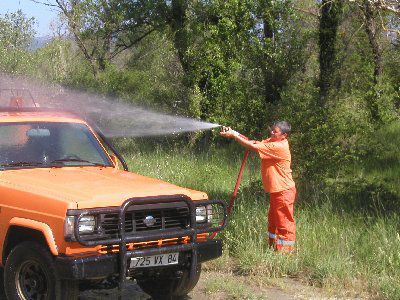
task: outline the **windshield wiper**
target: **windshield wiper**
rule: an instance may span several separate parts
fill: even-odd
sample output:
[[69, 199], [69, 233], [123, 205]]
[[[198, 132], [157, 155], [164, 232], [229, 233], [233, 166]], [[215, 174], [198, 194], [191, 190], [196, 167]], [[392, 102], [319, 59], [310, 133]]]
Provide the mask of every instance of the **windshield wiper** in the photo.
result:
[[73, 162], [84, 163], [88, 163], [93, 166], [106, 166], [103, 164], [97, 163], [86, 160], [74, 158], [66, 158], [62, 159], [57, 159], [50, 162], [50, 164], [56, 163]]
[[28, 166], [32, 166], [32, 167], [36, 166], [40, 166], [44, 165], [43, 163], [39, 162], [12, 162], [10, 163], [2, 164], [1, 167], [4, 168], [11, 167]]

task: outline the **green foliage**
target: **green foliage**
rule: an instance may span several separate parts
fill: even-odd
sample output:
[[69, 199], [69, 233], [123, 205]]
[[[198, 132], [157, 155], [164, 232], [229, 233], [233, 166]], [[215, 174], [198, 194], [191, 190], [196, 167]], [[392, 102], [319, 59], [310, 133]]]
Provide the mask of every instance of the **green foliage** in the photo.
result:
[[[397, 91], [399, 94], [400, 80], [400, 68], [398, 67], [400, 64], [400, 38], [397, 38], [397, 40], [393, 40], [390, 44], [385, 47], [384, 56], [384, 68], [386, 71], [387, 76], [386, 78], [387, 82], [392, 84], [393, 87], [397, 87]], [[399, 99], [397, 105], [399, 108]], [[397, 95], [397, 99], [400, 97]]]
[[[164, 34], [153, 33], [140, 44], [135, 50], [120, 57], [116, 64], [107, 64], [104, 71], [94, 76], [90, 65], [70, 40], [54, 40], [44, 47], [37, 50], [32, 56], [33, 64], [38, 66], [29, 72], [36, 77], [50, 81], [54, 81], [72, 88], [80, 89], [102, 94], [126, 101], [175, 113], [188, 114], [188, 101], [183, 97], [188, 91], [182, 83], [183, 72], [175, 59], [173, 46]], [[158, 47], [163, 43], [165, 47]]]
[[[273, 118], [271, 111], [275, 109], [269, 103], [279, 101], [281, 91], [295, 71], [303, 67], [309, 54], [303, 51], [310, 37], [308, 30], [301, 26], [303, 21], [295, 15], [290, 1], [275, 2], [235, 1], [214, 1], [207, 3], [195, 3], [187, 8], [187, 17], [185, 31], [185, 44], [189, 47], [182, 49], [178, 48], [179, 56], [184, 49], [184, 55], [181, 59], [186, 76], [185, 83], [193, 92], [188, 94], [193, 95], [189, 98], [191, 114], [197, 117], [221, 124], [229, 124], [248, 134], [255, 134], [260, 135], [260, 129], [264, 128]], [[274, 34], [273, 38], [265, 36], [262, 29], [265, 23], [269, 23]]]
[[81, 52], [89, 65], [94, 76], [100, 71], [104, 71], [107, 65], [120, 53], [125, 50], [133, 47], [145, 37], [149, 34], [154, 31], [153, 27], [159, 25], [158, 16], [165, 7], [161, 1], [141, 1], [137, 2], [125, 1], [104, 1], [94, 0], [72, 1], [67, 0], [65, 1], [57, 1], [56, 5], [62, 12], [65, 18], [71, 33], [74, 37]]
[[0, 16], [0, 71], [17, 74], [25, 74], [31, 67], [31, 56], [27, 49], [28, 46], [32, 40], [35, 33], [33, 27], [35, 23], [34, 18], [28, 18], [20, 9], [18, 11]]
[[35, 23], [35, 19], [26, 17], [24, 13], [20, 10], [15, 11], [17, 12], [13, 12], [0, 17], [0, 36], [1, 46], [8, 49], [24, 49], [29, 46], [35, 33], [33, 27]]
[[369, 105], [369, 115], [373, 123], [375, 120], [375, 127], [383, 125], [388, 124], [398, 119], [399, 111], [396, 107], [397, 107], [400, 99], [400, 90], [395, 91], [395, 86], [390, 84], [389, 81], [390, 79], [383, 75], [381, 82], [371, 87], [367, 92], [365, 96], [367, 104]]
[[67, 40], [55, 39], [43, 47], [37, 50], [32, 55], [33, 64], [35, 68], [31, 70], [30, 75], [43, 80], [46, 81], [62, 83], [71, 78], [71, 74], [73, 73], [73, 77], [77, 77], [77, 65], [83, 65], [79, 55], [74, 51], [72, 42]]

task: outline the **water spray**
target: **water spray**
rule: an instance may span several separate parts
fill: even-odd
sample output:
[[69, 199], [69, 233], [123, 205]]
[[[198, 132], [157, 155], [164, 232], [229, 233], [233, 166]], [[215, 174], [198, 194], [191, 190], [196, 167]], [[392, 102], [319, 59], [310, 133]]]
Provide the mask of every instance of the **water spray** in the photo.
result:
[[[220, 127], [220, 125], [185, 117], [171, 115], [144, 108], [138, 105], [123, 102], [121, 99], [115, 99], [92, 93], [73, 90], [54, 84], [48, 84], [24, 78], [5, 75], [0, 73], [0, 89], [16, 90], [23, 91], [29, 91], [30, 95], [26, 100], [30, 98], [36, 99], [33, 101], [25, 101], [24, 107], [36, 107], [38, 106], [71, 111], [76, 113], [96, 124], [107, 137], [135, 137], [173, 135], [186, 132], [191, 132], [210, 129]], [[0, 97], [0, 106], [9, 106], [11, 94], [6, 98], [4, 92]]]

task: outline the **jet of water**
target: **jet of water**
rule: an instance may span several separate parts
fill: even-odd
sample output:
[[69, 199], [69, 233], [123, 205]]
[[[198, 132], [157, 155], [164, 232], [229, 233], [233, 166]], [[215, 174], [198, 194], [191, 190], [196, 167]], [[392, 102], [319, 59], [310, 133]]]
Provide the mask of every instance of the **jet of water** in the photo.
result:
[[72, 111], [95, 123], [107, 137], [135, 137], [168, 135], [209, 129], [219, 127], [220, 125], [189, 118], [162, 113], [147, 109], [137, 105], [125, 103], [118, 99], [113, 99], [92, 93], [75, 91], [56, 84], [48, 84], [35, 81], [30, 79], [0, 74], [0, 106], [5, 106], [9, 105], [11, 95], [12, 91], [19, 90], [18, 94], [24, 97], [24, 106], [34, 107], [35, 103], [41, 107], [46, 107]]

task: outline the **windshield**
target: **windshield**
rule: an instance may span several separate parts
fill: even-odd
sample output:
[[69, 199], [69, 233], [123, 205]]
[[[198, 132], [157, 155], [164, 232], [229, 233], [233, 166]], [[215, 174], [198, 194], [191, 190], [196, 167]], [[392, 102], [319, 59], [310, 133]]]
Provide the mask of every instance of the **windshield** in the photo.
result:
[[22, 122], [20, 123], [0, 123], [0, 167], [7, 168], [41, 167], [74, 166], [112, 166], [111, 161], [93, 134], [85, 124], [71, 123], [39, 122]]

